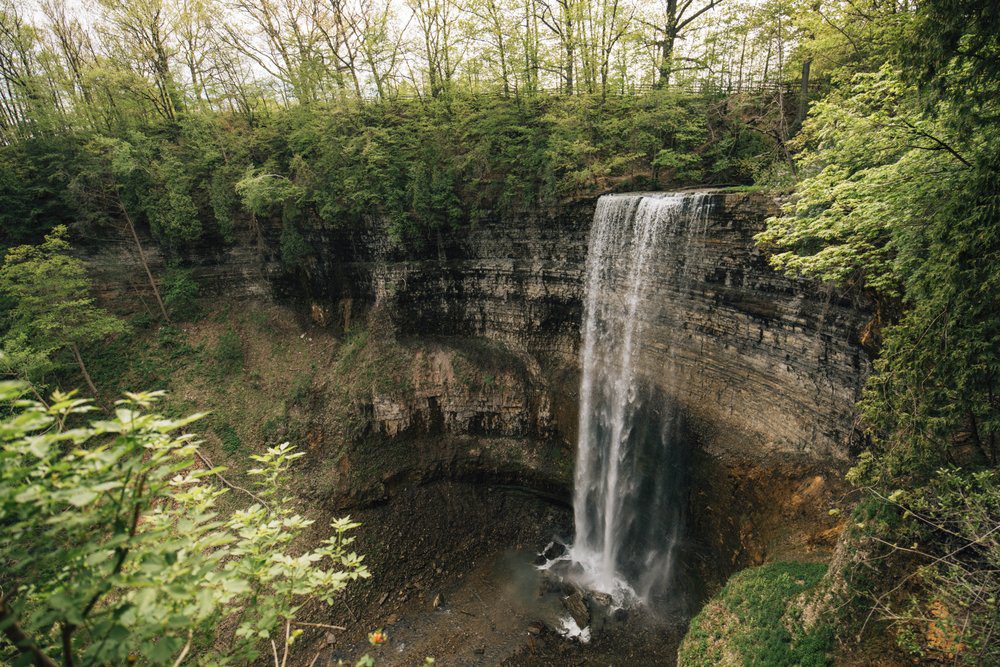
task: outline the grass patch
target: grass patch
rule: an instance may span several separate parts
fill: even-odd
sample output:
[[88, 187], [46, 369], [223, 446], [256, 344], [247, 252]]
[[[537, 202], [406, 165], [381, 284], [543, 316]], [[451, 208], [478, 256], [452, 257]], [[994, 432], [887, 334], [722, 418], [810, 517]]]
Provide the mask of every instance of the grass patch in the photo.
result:
[[242, 441], [233, 427], [229, 423], [224, 423], [214, 428], [215, 433], [221, 441], [223, 450], [229, 454], [234, 454], [238, 452], [242, 449]]
[[288, 405], [306, 406], [311, 392], [313, 380], [316, 370], [315, 364], [313, 364], [309, 373], [305, 373], [297, 375], [292, 382], [289, 392], [288, 401]]
[[220, 375], [225, 376], [237, 373], [243, 369], [245, 361], [245, 355], [242, 342], [238, 333], [231, 326], [220, 336], [212, 354]]
[[286, 419], [282, 416], [276, 415], [267, 419], [261, 427], [260, 433], [264, 446], [270, 446], [278, 443], [281, 435], [285, 430], [285, 426]]
[[338, 374], [346, 374], [357, 364], [358, 358], [367, 347], [369, 336], [367, 329], [361, 329], [353, 332], [341, 346], [336, 364], [336, 369]]
[[412, 353], [393, 340], [385, 340], [372, 336], [368, 329], [356, 329], [341, 346], [335, 366], [338, 377], [343, 378], [353, 391], [368, 393], [375, 391], [385, 394], [406, 394], [413, 391], [410, 373], [412, 366]]
[[[152, 342], [149, 333], [124, 335], [85, 350], [86, 360], [95, 382], [104, 394], [117, 399], [123, 391], [168, 389], [170, 375], [186, 363], [197, 356], [197, 351], [188, 344], [183, 333], [174, 327], [163, 326], [156, 333]], [[79, 386], [83, 381], [75, 375], [75, 367], [69, 366], [66, 373], [65, 386]]]
[[259, 332], [266, 333], [271, 330], [272, 324], [270, 313], [263, 309], [253, 309], [247, 314], [247, 318], [249, 321]]
[[692, 621], [679, 653], [679, 664], [692, 667], [725, 664], [737, 664], [774, 667], [819, 667], [831, 664], [830, 652], [834, 633], [829, 626], [819, 622], [808, 632], [804, 631], [795, 609], [790, 609], [790, 603], [802, 593], [815, 587], [826, 572], [826, 565], [820, 563], [780, 562], [744, 570], [733, 576], [719, 594], [714, 597]]

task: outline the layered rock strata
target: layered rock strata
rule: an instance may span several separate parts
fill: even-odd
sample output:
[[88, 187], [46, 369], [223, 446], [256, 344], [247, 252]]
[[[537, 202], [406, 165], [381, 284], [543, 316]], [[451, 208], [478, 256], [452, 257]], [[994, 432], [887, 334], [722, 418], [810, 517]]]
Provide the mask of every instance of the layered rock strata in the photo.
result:
[[[870, 317], [864, 303], [844, 292], [775, 273], [752, 239], [778, 207], [770, 194], [712, 193], [706, 219], [696, 228], [677, 227], [664, 234], [653, 278], [655, 296], [644, 313], [644, 377], [662, 395], [681, 404], [691, 419], [695, 465], [691, 503], [701, 538], [724, 552], [732, 565], [763, 560], [791, 545], [807, 545], [815, 538], [794, 527], [815, 524], [814, 534], [832, 528], [822, 518], [851, 451], [855, 401], [868, 368], [858, 335]], [[244, 230], [239, 242], [220, 250], [196, 249], [185, 260], [208, 293], [227, 298], [267, 298], [294, 305], [316, 325], [344, 331], [364, 321], [391, 330], [399, 340], [450, 342], [486, 339], [505, 350], [523, 371], [493, 374], [498, 384], [474, 394], [454, 393], [453, 369], [431, 346], [422, 352], [424, 375], [412, 378], [413, 394], [362, 397], [374, 433], [388, 440], [438, 432], [457, 438], [501, 439], [506, 447], [552, 442], [569, 456], [576, 440], [579, 352], [586, 254], [594, 206], [593, 201], [568, 204], [557, 209], [494, 218], [404, 242], [394, 241], [386, 225], [373, 220], [362, 231], [319, 225], [301, 230], [312, 252], [305, 265], [289, 269], [280, 262], [280, 222]], [[150, 296], [134, 252], [124, 240], [91, 257], [105, 298], [119, 304]], [[151, 241], [146, 249], [156, 273], [165, 266]], [[799, 533], [791, 542], [775, 535], [788, 526]], [[565, 468], [558, 474], [570, 485]], [[476, 450], [471, 439], [462, 446]]]

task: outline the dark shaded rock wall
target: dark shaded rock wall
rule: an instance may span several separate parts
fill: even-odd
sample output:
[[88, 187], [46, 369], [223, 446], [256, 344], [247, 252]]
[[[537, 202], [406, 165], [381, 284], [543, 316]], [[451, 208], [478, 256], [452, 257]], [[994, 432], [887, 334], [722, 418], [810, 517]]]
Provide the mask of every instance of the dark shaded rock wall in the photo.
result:
[[[707, 226], [675, 228], [661, 237], [649, 308], [644, 310], [643, 369], [659, 395], [679, 401], [690, 415], [696, 446], [690, 503], [695, 537], [711, 555], [715, 573], [780, 555], [830, 547], [837, 528], [826, 515], [850, 452], [855, 400], [868, 368], [858, 335], [870, 317], [865, 304], [842, 292], [774, 273], [752, 238], [778, 206], [768, 194], [713, 194]], [[542, 440], [558, 445], [563, 463], [570, 463], [576, 437], [579, 352], [588, 240], [595, 202], [582, 202], [551, 211], [492, 219], [458, 230], [443, 230], [424, 239], [395, 241], [377, 220], [360, 232], [322, 226], [302, 230], [313, 253], [307, 265], [293, 269], [281, 265], [278, 223], [243, 230], [237, 243], [217, 248], [202, 248], [183, 258], [209, 294], [227, 299], [266, 298], [292, 305], [318, 325], [340, 331], [369, 316], [369, 325], [391, 328], [401, 340], [441, 337], [455, 345], [472, 338], [488, 338], [515, 356], [532, 384], [524, 399], [492, 389], [459, 410], [433, 374], [413, 380], [425, 392], [408, 403], [370, 396], [372, 428], [391, 440], [413, 437], [414, 424], [434, 422], [437, 413], [474, 414], [476, 419], [441, 419], [440, 433], [453, 438], [502, 438], [505, 447], [535, 452]], [[135, 309], [140, 295], [152, 306], [145, 276], [130, 245], [123, 240], [90, 257], [104, 300]], [[146, 246], [154, 271], [161, 276], [165, 262], [151, 241]], [[567, 467], [554, 464], [542, 478], [571, 480]], [[517, 426], [523, 424], [544, 424], [544, 435]]]
[[[838, 463], [847, 460], [853, 421], [853, 404], [868, 367], [857, 335], [869, 317], [864, 305], [842, 292], [775, 273], [752, 241], [777, 203], [767, 194], [714, 194], [707, 227], [696, 230], [678, 228], [663, 236], [651, 307], [642, 313], [646, 321], [644, 367], [652, 383], [682, 402], [701, 425], [703, 445], [711, 454], [757, 457], [796, 453], [810, 459]], [[577, 374], [588, 236], [593, 216], [593, 201], [544, 212], [489, 220], [458, 230], [446, 230], [418, 240], [392, 241], [385, 227], [374, 221], [362, 232], [319, 227], [303, 231], [314, 253], [306, 267], [289, 270], [281, 267], [277, 226], [245, 231], [236, 244], [212, 250], [204, 248], [183, 258], [209, 294], [227, 298], [265, 297], [299, 304], [318, 324], [344, 329], [377, 306], [403, 336], [484, 337], [506, 345], [549, 380], [558, 432], [566, 442], [575, 442]], [[91, 258], [104, 300], [137, 303], [137, 294], [154, 307], [133, 247], [124, 239]], [[154, 272], [162, 274], [165, 262], [153, 242], [145, 245]]]
[[[720, 194], [713, 196], [707, 227], [696, 230], [679, 228], [660, 238], [662, 263], [656, 272], [652, 307], [643, 312], [646, 325], [643, 365], [652, 383], [682, 402], [701, 425], [703, 445], [712, 454], [758, 457], [788, 453], [839, 464], [847, 459], [853, 421], [853, 406], [868, 365], [857, 336], [868, 318], [865, 306], [842, 292], [774, 273], [752, 239], [776, 208], [773, 198], [762, 194]], [[360, 241], [317, 229], [309, 239], [320, 255], [308, 278], [309, 300], [319, 318], [339, 326], [378, 303], [404, 335], [481, 336], [500, 342], [536, 361], [551, 379], [559, 430], [567, 440], [574, 441], [578, 359], [588, 235], [593, 214], [593, 205], [578, 204], [550, 214], [492, 221], [430, 240], [419, 247], [400, 248], [374, 225]], [[301, 298], [302, 290], [289, 282], [283, 293]]]
[[[334, 231], [315, 230], [309, 240], [321, 253], [310, 275], [310, 297], [322, 306], [332, 324], [340, 327], [348, 313], [360, 313], [376, 304], [382, 306], [403, 335], [481, 336], [503, 343], [513, 350], [532, 353], [544, 366], [575, 366], [582, 313], [582, 280], [589, 226], [593, 215], [593, 203], [571, 205], [562, 210], [507, 219], [494, 219], [418, 241], [394, 242], [375, 223], [363, 234], [346, 237]], [[287, 295], [302, 294], [294, 284], [286, 288]]]
[[[177, 265], [190, 270], [201, 289], [202, 296], [232, 299], [274, 299], [274, 284], [282, 280], [284, 274], [278, 261], [268, 250], [267, 240], [259, 239], [249, 230], [243, 230], [239, 238], [234, 244], [205, 244], [181, 255], [171, 254], [169, 259], [155, 241], [142, 233], [143, 253], [156, 280], [161, 283], [169, 266]], [[83, 250], [98, 298], [105, 305], [117, 310], [131, 312], [146, 310], [157, 311], [157, 306], [138, 252], [132, 239], [123, 233], [104, 232], [101, 245], [84, 245]]]

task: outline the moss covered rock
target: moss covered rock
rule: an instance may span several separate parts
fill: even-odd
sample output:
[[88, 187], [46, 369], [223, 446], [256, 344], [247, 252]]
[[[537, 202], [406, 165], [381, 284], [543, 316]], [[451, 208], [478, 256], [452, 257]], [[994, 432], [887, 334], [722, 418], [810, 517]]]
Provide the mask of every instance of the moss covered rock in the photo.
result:
[[812, 624], [807, 631], [803, 625], [798, 600], [818, 585], [827, 569], [822, 563], [778, 562], [744, 570], [733, 576], [722, 590], [712, 598], [693, 620], [680, 648], [678, 664], [684, 667], [725, 665], [798, 666], [802, 667], [829, 665], [833, 631], [821, 623]]

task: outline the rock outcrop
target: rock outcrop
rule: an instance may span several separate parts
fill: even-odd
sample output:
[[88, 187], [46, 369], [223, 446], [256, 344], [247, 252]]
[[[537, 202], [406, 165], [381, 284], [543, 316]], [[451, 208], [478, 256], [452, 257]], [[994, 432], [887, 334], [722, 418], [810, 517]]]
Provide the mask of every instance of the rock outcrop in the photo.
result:
[[[826, 531], [825, 506], [851, 450], [855, 400], [867, 371], [867, 358], [857, 337], [869, 317], [864, 303], [843, 292], [775, 273], [752, 239], [778, 207], [772, 196], [760, 193], [713, 193], [708, 217], [699, 229], [677, 228], [661, 236], [662, 259], [656, 270], [653, 306], [644, 312], [644, 373], [660, 394], [680, 403], [691, 418], [697, 447], [692, 505], [701, 539], [723, 551], [730, 566], [763, 560], [789, 546], [778, 537], [783, 529]], [[373, 219], [363, 231], [318, 226], [301, 230], [313, 252], [306, 267], [283, 269], [278, 249], [279, 223], [245, 232], [241, 242], [220, 251], [202, 250], [186, 259], [208, 292], [231, 298], [263, 296], [295, 305], [316, 324], [338, 330], [350, 328], [373, 312], [386, 319], [399, 340], [488, 340], [506, 349], [528, 373], [494, 373], [495, 385], [478, 392], [458, 391], [450, 358], [426, 349], [408, 396], [373, 395], [367, 403], [373, 430], [389, 439], [420, 431], [461, 436], [556, 442], [567, 455], [576, 439], [579, 350], [587, 244], [595, 203], [581, 202], [554, 209], [498, 218], [404, 242], [392, 241], [386, 226]], [[123, 302], [144, 291], [143, 275], [127, 245], [106, 249], [93, 262], [107, 298]], [[160, 255], [149, 245], [154, 268], [163, 269]], [[814, 536], [798, 534], [795, 545], [810, 543]]]
[[[793, 454], [819, 461], [844, 462], [848, 457], [853, 421], [853, 406], [868, 365], [857, 335], [869, 317], [862, 303], [840, 291], [778, 274], [769, 267], [764, 253], [755, 247], [753, 237], [778, 208], [772, 196], [762, 194], [715, 194], [704, 229], [674, 229], [660, 238], [667, 262], [658, 267], [655, 306], [640, 315], [646, 319], [644, 362], [648, 377], [669, 395], [677, 397], [702, 424], [704, 446], [714, 454]], [[485, 337], [532, 356], [546, 372], [564, 377], [559, 428], [572, 441], [576, 382], [568, 379], [577, 368], [587, 239], [594, 208], [580, 203], [556, 212], [486, 222], [429, 243], [417, 251], [398, 248], [374, 227], [362, 242], [318, 232], [311, 240], [319, 255], [309, 279], [309, 295], [319, 312], [335, 312], [348, 322], [376, 303], [389, 313], [402, 335], [427, 336]], [[678, 280], [678, 252], [667, 252], [671, 246], [684, 246], [686, 280]]]

